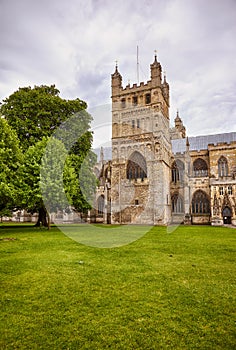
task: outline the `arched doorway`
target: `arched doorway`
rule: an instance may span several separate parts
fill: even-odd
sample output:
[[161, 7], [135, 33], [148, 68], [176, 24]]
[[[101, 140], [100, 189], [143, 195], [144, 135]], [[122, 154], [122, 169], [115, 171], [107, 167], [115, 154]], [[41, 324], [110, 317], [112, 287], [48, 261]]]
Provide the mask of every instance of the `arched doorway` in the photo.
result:
[[232, 211], [230, 207], [226, 206], [223, 210], [222, 214], [223, 218], [224, 225], [225, 224], [231, 224]]

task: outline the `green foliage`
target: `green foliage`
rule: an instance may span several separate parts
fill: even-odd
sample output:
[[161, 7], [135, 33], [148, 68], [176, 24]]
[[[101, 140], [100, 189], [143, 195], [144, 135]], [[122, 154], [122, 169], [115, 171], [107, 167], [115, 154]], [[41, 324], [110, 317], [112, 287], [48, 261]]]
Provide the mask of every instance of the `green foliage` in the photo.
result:
[[[96, 249], [79, 244], [69, 239], [56, 228], [46, 232], [32, 227], [9, 227], [4, 226], [0, 229], [1, 271], [1, 326], [0, 349], [84, 349], [95, 350], [114, 349], [137, 350], [182, 349], [230, 350], [235, 349], [235, 313], [236, 305], [235, 284], [236, 242], [234, 229], [204, 226], [180, 227], [170, 235], [164, 227], [154, 227], [140, 240], [119, 248], [105, 249]], [[129, 229], [129, 234], [136, 234], [136, 228], [133, 224]], [[88, 233], [88, 225], [80, 225], [79, 229]], [[105, 227], [101, 226], [96, 229], [107, 231]]]
[[12, 209], [16, 206], [18, 194], [18, 188], [17, 190], [18, 183], [16, 175], [16, 171], [22, 161], [22, 154], [20, 150], [19, 143], [16, 133], [8, 124], [6, 120], [0, 117], [0, 216], [9, 215]]
[[43, 202], [42, 197], [40, 186], [40, 176], [41, 160], [45, 151], [48, 139], [44, 137], [41, 141], [39, 141], [34, 145], [29, 147], [25, 153], [24, 157], [24, 161], [22, 165], [18, 168], [17, 174], [19, 181], [20, 194], [21, 202], [21, 208], [27, 210], [32, 213], [36, 212], [43, 206]]
[[[50, 214], [59, 210], [67, 210], [71, 205], [80, 212], [90, 208], [88, 200], [82, 193], [79, 182], [79, 173], [81, 166], [81, 161], [82, 157], [75, 155], [69, 155], [62, 141], [52, 137], [50, 138], [44, 138], [33, 146], [30, 146], [25, 154], [23, 163], [18, 170], [17, 174], [19, 183], [21, 203], [22, 208], [26, 209], [32, 213], [36, 212], [43, 208]], [[94, 160], [94, 156], [91, 152], [91, 157], [85, 160], [82, 169], [84, 175], [84, 179], [90, 187], [87, 187], [87, 193], [91, 193], [91, 185], [95, 191], [96, 181], [93, 185], [94, 176], [91, 172], [91, 167]]]
[[58, 210], [63, 211], [67, 210], [69, 206], [73, 205], [73, 197], [78, 198], [79, 185], [76, 173], [72, 163], [71, 156], [69, 157], [63, 142], [53, 137], [51, 137], [48, 141], [45, 151], [42, 158], [40, 170], [40, 187], [42, 195], [42, 199], [49, 213], [55, 212]]
[[81, 119], [81, 124], [87, 124], [87, 131], [91, 120], [90, 115], [85, 111], [86, 103], [78, 99], [72, 100], [66, 100], [59, 97], [59, 90], [55, 89], [55, 85], [49, 86], [41, 85], [43, 86], [27, 87], [21, 88], [4, 100], [2, 105], [0, 111], [5, 117], [11, 127], [16, 131], [21, 143], [21, 147], [26, 151], [29, 146], [33, 145], [44, 137], [50, 136], [60, 124], [76, 113], [83, 111]]
[[[89, 161], [85, 160], [87, 173], [93, 180], [92, 169], [94, 158], [90, 152], [92, 141], [92, 134], [89, 130], [92, 118], [86, 110], [86, 103], [78, 99], [72, 100], [66, 100], [59, 97], [59, 91], [54, 85], [50, 86], [41, 85], [43, 86], [27, 87], [21, 88], [4, 100], [0, 108], [0, 111], [17, 134], [20, 141], [21, 147], [25, 153], [24, 163], [17, 172], [20, 191], [20, 197], [19, 206], [33, 213], [45, 207], [43, 200], [47, 201], [46, 205], [50, 211], [64, 208], [67, 202], [78, 210], [85, 210], [90, 207], [83, 195], [79, 186], [80, 167], [89, 153]], [[42, 185], [43, 197], [41, 193], [40, 182], [40, 174], [41, 160], [44, 153], [43, 166], [48, 169], [49, 164], [47, 164], [48, 154], [44, 154], [46, 145], [48, 138], [53, 135], [55, 140], [47, 147], [47, 152], [50, 152], [49, 146], [56, 156], [52, 159], [53, 165], [48, 173], [44, 171], [43, 175], [46, 180]], [[62, 154], [70, 153], [71, 159], [66, 161], [62, 164], [60, 161]], [[9, 196], [12, 196], [10, 189], [6, 192], [5, 186], [1, 191], [10, 194], [5, 197], [5, 202], [9, 202]], [[63, 172], [62, 166], [64, 166], [64, 182], [65, 188], [59, 191], [59, 189], [63, 188], [62, 179], [58, 179]], [[11, 146], [5, 153], [5, 158], [11, 156]], [[53, 145], [56, 141], [57, 140], [58, 151]], [[67, 199], [63, 196], [67, 193]], [[16, 162], [15, 171], [18, 166]]]
[[85, 158], [84, 157], [72, 154], [70, 157], [72, 165], [75, 171], [78, 183], [77, 192], [72, 197], [73, 205], [78, 211], [83, 212], [92, 207], [94, 195], [96, 191], [97, 182], [97, 178], [91, 170], [96, 162], [96, 155], [92, 152], [90, 150]]

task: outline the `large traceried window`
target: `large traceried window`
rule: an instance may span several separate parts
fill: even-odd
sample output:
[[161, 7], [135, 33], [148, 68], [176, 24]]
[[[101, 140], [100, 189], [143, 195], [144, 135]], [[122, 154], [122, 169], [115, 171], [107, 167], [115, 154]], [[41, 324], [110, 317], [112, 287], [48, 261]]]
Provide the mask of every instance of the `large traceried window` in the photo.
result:
[[219, 177], [224, 177], [228, 176], [228, 164], [227, 160], [223, 155], [218, 161], [218, 173]]
[[200, 190], [197, 190], [194, 194], [192, 200], [192, 213], [195, 214], [210, 214], [210, 205], [209, 200], [207, 195], [204, 191]]
[[184, 205], [182, 197], [178, 194], [177, 193], [175, 194], [171, 197], [172, 207], [172, 213], [183, 213], [184, 211]]
[[182, 161], [178, 160], [177, 160], [173, 162], [172, 167], [172, 182], [176, 183], [180, 181], [181, 182], [183, 181], [184, 177], [184, 163]]
[[143, 180], [145, 178], [147, 178], [147, 170], [146, 161], [145, 159], [139, 152], [135, 151], [131, 156], [128, 161], [127, 168], [127, 179], [132, 180], [130, 179], [135, 179], [135, 180], [139, 178]]
[[208, 170], [207, 163], [201, 158], [197, 158], [193, 163], [193, 173], [194, 177], [207, 177], [208, 175]]
[[98, 214], [101, 215], [103, 214], [104, 210], [104, 208], [105, 200], [103, 195], [100, 195], [98, 198], [97, 202]]

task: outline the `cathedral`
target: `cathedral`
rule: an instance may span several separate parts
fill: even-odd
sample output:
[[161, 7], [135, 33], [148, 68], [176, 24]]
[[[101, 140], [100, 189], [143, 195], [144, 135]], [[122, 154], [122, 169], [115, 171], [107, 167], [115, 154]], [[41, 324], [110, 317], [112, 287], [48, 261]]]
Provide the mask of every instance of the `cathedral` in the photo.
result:
[[218, 225], [231, 224], [236, 225], [236, 132], [192, 137], [187, 137], [183, 122], [178, 112], [174, 121], [174, 127], [170, 127], [169, 106], [169, 85], [162, 73], [162, 67], [155, 54], [154, 61], [150, 66], [150, 80], [145, 83], [122, 86], [122, 77], [116, 64], [115, 72], [111, 76], [112, 120], [112, 143], [111, 148], [101, 148], [95, 170], [98, 181], [95, 203], [90, 215], [91, 222], [99, 222], [117, 224], [143, 224], [148, 225], [191, 224], [205, 224]]

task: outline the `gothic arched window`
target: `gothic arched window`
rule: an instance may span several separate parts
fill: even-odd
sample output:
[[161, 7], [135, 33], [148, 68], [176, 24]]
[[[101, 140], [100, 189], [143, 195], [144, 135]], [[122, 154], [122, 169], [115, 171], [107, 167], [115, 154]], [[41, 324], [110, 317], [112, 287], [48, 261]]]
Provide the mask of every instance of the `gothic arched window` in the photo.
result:
[[209, 200], [207, 195], [204, 191], [200, 190], [197, 190], [194, 194], [192, 200], [192, 213], [195, 214], [210, 214], [210, 205]]
[[104, 210], [104, 204], [105, 202], [103, 194], [102, 196], [101, 194], [98, 198], [97, 202], [98, 214], [101, 215], [103, 214]]
[[135, 179], [141, 178], [142, 180], [147, 177], [147, 170], [146, 161], [145, 159], [139, 152], [135, 151], [131, 156], [128, 161], [127, 168], [127, 179], [132, 180], [130, 179]]
[[193, 169], [194, 177], [204, 177], [208, 176], [208, 170], [207, 163], [201, 158], [197, 158], [193, 163]]
[[172, 182], [177, 183], [179, 181], [183, 181], [184, 175], [184, 165], [182, 161], [178, 160], [177, 160], [173, 162], [172, 167]]
[[219, 177], [223, 177], [228, 176], [228, 165], [227, 160], [223, 155], [218, 161], [218, 171]]
[[175, 213], [183, 213], [184, 211], [184, 205], [183, 200], [181, 196], [177, 194], [175, 194], [171, 197], [172, 207], [172, 212]]

